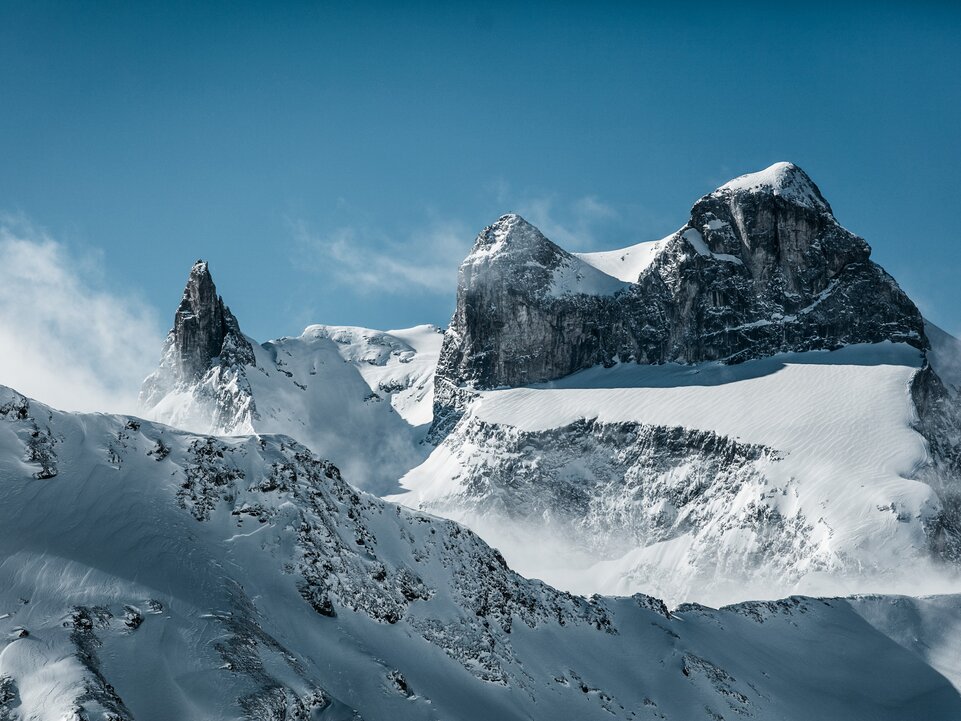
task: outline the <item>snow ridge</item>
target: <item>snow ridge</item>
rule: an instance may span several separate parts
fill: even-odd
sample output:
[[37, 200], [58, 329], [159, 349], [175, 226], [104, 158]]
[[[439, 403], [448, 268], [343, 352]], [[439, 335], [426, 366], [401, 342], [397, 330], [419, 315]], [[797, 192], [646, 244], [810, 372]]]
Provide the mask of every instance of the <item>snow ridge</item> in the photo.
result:
[[[350, 488], [333, 465], [285, 436], [214, 437], [192, 434], [127, 416], [63, 414], [0, 386], [0, 554], [0, 715], [10, 718], [130, 720], [139, 718], [282, 721], [317, 719], [552, 719], [684, 719], [730, 715], [798, 720], [811, 716], [892, 720], [916, 713], [934, 721], [958, 718], [961, 695], [934, 667], [890, 637], [883, 619], [865, 623], [869, 610], [856, 600], [802, 599], [719, 610], [690, 605], [671, 612], [657, 598], [578, 598], [516, 575], [497, 552], [455, 523], [400, 508]], [[942, 602], [941, 619], [961, 618], [961, 600]], [[47, 437], [41, 458], [32, 449], [37, 434]], [[841, 643], [823, 644], [826, 628]]]
[[808, 175], [798, 166], [789, 162], [778, 162], [760, 171], [743, 175], [729, 181], [718, 188], [711, 194], [722, 196], [743, 193], [768, 193], [782, 198], [790, 203], [830, 213], [832, 209]]

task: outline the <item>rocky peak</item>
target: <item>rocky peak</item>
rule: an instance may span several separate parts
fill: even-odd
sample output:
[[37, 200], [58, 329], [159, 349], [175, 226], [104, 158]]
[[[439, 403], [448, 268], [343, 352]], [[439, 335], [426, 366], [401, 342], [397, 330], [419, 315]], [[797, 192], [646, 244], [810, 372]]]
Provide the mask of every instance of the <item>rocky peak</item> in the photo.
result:
[[778, 162], [761, 171], [743, 175], [729, 181], [711, 193], [708, 197], [722, 197], [731, 199], [735, 203], [747, 196], [769, 196], [776, 197], [787, 203], [804, 207], [820, 212], [832, 213], [830, 205], [812, 179], [798, 166], [789, 162]]
[[515, 290], [533, 291], [545, 288], [551, 283], [553, 270], [574, 257], [548, 239], [534, 226], [516, 213], [505, 214], [478, 234], [471, 252], [460, 267], [460, 285], [469, 287], [477, 283], [499, 282], [506, 283]]
[[521, 385], [555, 379], [593, 365], [632, 360], [641, 363], [724, 361], [735, 362], [790, 351], [837, 348], [848, 344], [892, 341], [927, 347], [921, 315], [891, 276], [870, 260], [870, 248], [864, 240], [841, 226], [815, 183], [796, 165], [780, 162], [764, 170], [732, 180], [694, 203], [688, 223], [669, 238], [634, 284], [621, 283], [558, 247], [517, 214], [505, 215], [481, 233], [460, 271], [456, 308], [441, 351], [435, 383], [435, 432], [449, 428], [474, 389]]
[[191, 269], [181, 302], [175, 314], [174, 325], [171, 331], [172, 343], [182, 381], [198, 380], [210, 368], [212, 360], [219, 359], [225, 364], [254, 363], [253, 352], [250, 344], [240, 331], [238, 322], [217, 292], [206, 261], [198, 260]]
[[702, 198], [694, 205], [688, 227], [699, 233], [708, 252], [728, 256], [742, 263], [758, 288], [774, 280], [787, 293], [806, 299], [821, 292], [840, 271], [851, 264], [868, 260], [871, 251], [867, 243], [838, 224], [829, 205], [818, 188], [802, 169], [790, 163], [777, 163], [764, 170], [734, 179]]
[[550, 241], [535, 227], [518, 214], [510, 213], [502, 216], [495, 222], [486, 228], [477, 236], [473, 249], [465, 262], [482, 259], [501, 254], [534, 253], [548, 249], [563, 253], [561, 249]]
[[206, 262], [199, 259], [191, 269], [183, 295], [174, 317], [174, 323], [165, 341], [159, 366], [143, 383], [140, 394], [140, 406], [149, 415], [169, 394], [187, 392], [193, 397], [197, 408], [183, 402], [182, 415], [176, 419], [182, 425], [217, 432], [233, 432], [246, 429], [257, 413], [246, 374], [246, 366], [257, 366], [252, 344], [243, 334], [236, 319], [219, 295]]

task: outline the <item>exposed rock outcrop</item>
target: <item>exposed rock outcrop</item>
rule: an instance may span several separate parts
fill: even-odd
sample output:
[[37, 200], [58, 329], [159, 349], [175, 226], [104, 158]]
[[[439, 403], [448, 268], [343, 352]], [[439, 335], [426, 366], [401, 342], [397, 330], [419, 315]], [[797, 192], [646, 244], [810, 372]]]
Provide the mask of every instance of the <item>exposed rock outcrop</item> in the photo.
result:
[[888, 340], [926, 347], [922, 318], [914, 304], [882, 268], [871, 261], [869, 244], [840, 225], [815, 184], [798, 166], [781, 162], [761, 172], [739, 177], [696, 202], [688, 222], [671, 237], [634, 283], [622, 283], [555, 245], [517, 214], [506, 215], [482, 232], [460, 270], [456, 309], [441, 352], [436, 379], [434, 439], [444, 436], [472, 390], [521, 385], [555, 379], [592, 365], [628, 361], [640, 363], [722, 361], [737, 362], [782, 352], [837, 348], [844, 345]]
[[163, 346], [160, 367], [145, 380], [140, 393], [140, 404], [146, 410], [152, 409], [176, 392], [192, 395], [202, 409], [203, 423], [197, 419], [184, 419], [188, 425], [204, 425], [230, 432], [251, 430], [251, 421], [258, 416], [244, 366], [256, 366], [253, 347], [241, 331], [237, 320], [218, 294], [206, 261], [198, 260], [191, 269], [181, 302], [175, 314], [174, 323]]
[[171, 341], [181, 378], [186, 381], [199, 379], [209, 370], [211, 363], [217, 361], [224, 365], [251, 364], [255, 363], [251, 343], [241, 333], [238, 322], [218, 294], [206, 262], [199, 259], [191, 269], [180, 305], [176, 311]]

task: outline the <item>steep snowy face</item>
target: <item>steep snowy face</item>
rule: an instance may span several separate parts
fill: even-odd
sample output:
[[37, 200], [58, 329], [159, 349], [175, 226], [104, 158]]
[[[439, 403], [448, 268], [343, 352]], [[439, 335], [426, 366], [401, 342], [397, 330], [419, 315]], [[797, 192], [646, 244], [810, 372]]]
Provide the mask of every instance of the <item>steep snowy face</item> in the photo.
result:
[[[337, 467], [284, 436], [209, 437], [127, 417], [61, 413], [0, 387], [0, 719], [119, 721], [189, 718], [216, 721], [305, 721], [317, 719], [462, 719], [469, 721], [575, 718], [589, 720], [760, 718], [930, 719], [936, 721], [961, 718], [961, 696], [945, 674], [958, 683], [957, 668], [930, 625], [961, 619], [961, 599], [791, 599], [714, 609], [691, 605], [673, 610], [647, 596], [584, 599], [518, 576], [479, 537], [450, 521], [412, 512], [356, 491], [343, 481]], [[897, 614], [924, 620], [905, 635]]]
[[716, 190], [712, 195], [733, 195], [743, 193], [751, 193], [782, 198], [793, 206], [809, 208], [818, 212], [832, 213], [830, 206], [811, 179], [795, 164], [787, 162], [778, 162], [761, 171], [740, 176], [726, 183]]
[[793, 593], [910, 592], [926, 579], [960, 587], [956, 563], [961, 553], [961, 405], [953, 401], [916, 347], [889, 343], [774, 356], [733, 365], [719, 363], [646, 365], [628, 364], [593, 368], [547, 384], [478, 392], [464, 415], [425, 463], [409, 472], [400, 483], [409, 491], [392, 500], [459, 520], [499, 548], [518, 570], [580, 593], [652, 593], [674, 602], [694, 600], [716, 603]]
[[633, 246], [616, 250], [574, 254], [577, 258], [601, 271], [626, 283], [633, 283], [637, 281], [642, 271], [649, 267], [670, 237], [657, 241], [651, 241], [639, 243]]
[[442, 337], [437, 328], [426, 326], [390, 332], [351, 327], [309, 326], [301, 336], [254, 344], [240, 332], [238, 323], [216, 292], [206, 263], [199, 262], [192, 269], [157, 371], [145, 380], [141, 393], [141, 407], [148, 418], [200, 433], [233, 434], [260, 432], [288, 434], [336, 461], [358, 484], [381, 493], [396, 488], [396, 480], [425, 457], [425, 448], [420, 442], [431, 419], [434, 371]]
[[[590, 254], [572, 257], [516, 216], [506, 216], [482, 233], [461, 270], [455, 313], [445, 339], [438, 367], [434, 438], [443, 437], [473, 391], [556, 379], [590, 366], [630, 360], [640, 363], [723, 361], [736, 362], [782, 352], [834, 348], [853, 343], [905, 342], [922, 349], [927, 344], [919, 312], [890, 276], [870, 260], [868, 243], [842, 227], [812, 180], [799, 167], [783, 162], [762, 172], [735, 179], [695, 203], [688, 223], [668, 239], [642, 250], [625, 249], [641, 256], [640, 275], [629, 284], [598, 269], [620, 272], [607, 253], [591, 262]], [[572, 276], [579, 282], [560, 282]]]

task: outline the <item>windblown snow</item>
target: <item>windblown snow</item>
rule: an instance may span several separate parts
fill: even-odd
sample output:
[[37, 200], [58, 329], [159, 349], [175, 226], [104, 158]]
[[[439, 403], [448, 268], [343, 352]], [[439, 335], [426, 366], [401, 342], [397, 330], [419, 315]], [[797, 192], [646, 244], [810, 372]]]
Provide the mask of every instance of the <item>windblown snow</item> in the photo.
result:
[[770, 603], [746, 603], [719, 610], [693, 605], [673, 610], [651, 597], [584, 599], [514, 574], [495, 551], [455, 523], [409, 511], [351, 489], [333, 466], [284, 436], [206, 437], [123, 416], [63, 414], [0, 387], [0, 700], [0, 717], [13, 720], [165, 721], [172, 719], [283, 721], [378, 719], [603, 719], [834, 718], [894, 721], [910, 717], [947, 721], [961, 716], [961, 694], [937, 669], [956, 671], [936, 645], [938, 629], [925, 622], [907, 629], [891, 620], [936, 606], [941, 620], [961, 617], [958, 596], [929, 602], [903, 598], [889, 611], [882, 600], [793, 598]]
[[[387, 332], [355, 327], [312, 325], [297, 337], [286, 337], [260, 344], [252, 343], [256, 363], [244, 370], [257, 413], [232, 428], [232, 433], [266, 432], [288, 434], [335, 461], [361, 486], [381, 493], [396, 487], [396, 479], [425, 458], [425, 447], [420, 444], [430, 420], [433, 397], [433, 374], [443, 337], [435, 326], [427, 325]], [[194, 386], [174, 389], [145, 413], [149, 418], [201, 433], [224, 433], [204, 397]], [[219, 383], [219, 375], [207, 382]]]
[[[518, 570], [575, 592], [619, 594], [645, 592], [671, 599], [726, 603], [749, 595], [767, 597], [791, 594], [910, 590], [920, 576], [937, 572], [928, 558], [924, 528], [941, 506], [931, 486], [910, 477], [926, 458], [925, 441], [916, 430], [910, 384], [923, 359], [912, 346], [887, 344], [784, 355], [729, 366], [722, 364], [596, 367], [544, 385], [481, 392], [457, 427], [462, 431], [482, 427], [500, 429], [479, 441], [456, 429], [425, 463], [409, 472], [400, 483], [409, 491], [393, 499], [461, 520], [499, 548]], [[541, 519], [511, 520], [510, 511], [487, 498], [479, 505], [476, 468], [490, 468], [510, 462], [558, 473], [568, 483], [589, 485], [607, 473], [580, 445], [567, 451], [504, 440], [545, 436], [584, 421], [602, 426], [637, 424], [645, 427], [707, 431], [741, 445], [767, 449], [749, 464], [758, 474], [726, 489], [688, 489], [700, 494], [698, 523], [683, 522], [690, 511], [671, 492], [660, 498], [634, 498], [634, 484], [654, 481], [614, 474], [592, 500], [598, 514], [624, 521], [592, 526], [588, 518], [570, 519], [560, 507]], [[796, 532], [781, 531], [786, 545], [771, 559], [748, 522], [752, 514], [775, 517]], [[649, 534], [648, 517], [669, 517], [673, 533]], [[668, 471], [667, 485], [693, 483], [681, 468]]]

